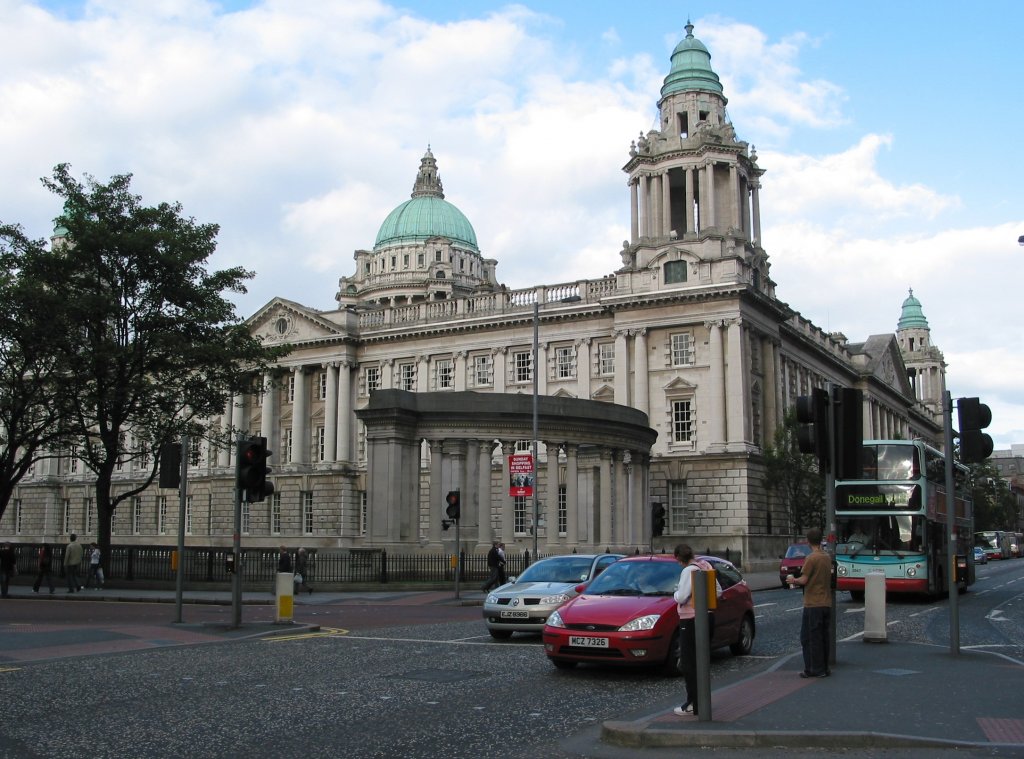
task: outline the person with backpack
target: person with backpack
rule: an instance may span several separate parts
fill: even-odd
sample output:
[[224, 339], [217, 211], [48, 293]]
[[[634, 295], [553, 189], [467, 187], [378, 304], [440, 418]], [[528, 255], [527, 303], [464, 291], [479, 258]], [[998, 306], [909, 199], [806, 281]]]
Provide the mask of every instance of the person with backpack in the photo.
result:
[[37, 560], [37, 575], [33, 587], [33, 591], [38, 593], [44, 579], [49, 586], [51, 595], [55, 593], [55, 586], [51, 572], [52, 552], [49, 544], [44, 544], [39, 548]]

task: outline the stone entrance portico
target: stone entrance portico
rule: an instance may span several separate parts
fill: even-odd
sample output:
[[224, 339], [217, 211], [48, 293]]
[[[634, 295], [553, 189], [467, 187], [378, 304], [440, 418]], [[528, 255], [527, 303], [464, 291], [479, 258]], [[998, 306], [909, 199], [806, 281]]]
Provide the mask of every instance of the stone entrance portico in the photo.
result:
[[[460, 490], [462, 515], [460, 526], [463, 540], [483, 548], [496, 538], [509, 542], [525, 528], [508, 493], [508, 455], [519, 441], [533, 439], [533, 397], [529, 395], [464, 392], [416, 393], [398, 390], [378, 390], [356, 415], [366, 426], [367, 454], [367, 508], [366, 543], [375, 547], [410, 546], [425, 536], [427, 548], [441, 547], [446, 493]], [[537, 397], [539, 451], [536, 482], [542, 519], [539, 527], [540, 550], [546, 553], [568, 552], [581, 543], [594, 546], [643, 546], [649, 537], [648, 474], [651, 448], [658, 434], [649, 427], [646, 414], [622, 405], [564, 397]], [[429, 447], [428, 470], [421, 475], [421, 454], [424, 443]], [[500, 468], [491, 464], [499, 445], [503, 456]], [[426, 514], [427, 525], [420, 526], [420, 515]]]

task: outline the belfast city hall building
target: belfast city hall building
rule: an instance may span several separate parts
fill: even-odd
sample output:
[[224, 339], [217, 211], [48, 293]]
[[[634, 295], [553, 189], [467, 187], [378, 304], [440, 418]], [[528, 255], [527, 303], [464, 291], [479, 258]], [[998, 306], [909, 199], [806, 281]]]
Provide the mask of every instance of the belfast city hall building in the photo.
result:
[[[829, 383], [863, 390], [864, 437], [941, 440], [945, 361], [932, 342], [920, 302], [909, 293], [894, 332], [855, 341], [823, 331], [776, 297], [767, 252], [762, 248], [760, 202], [762, 170], [753, 147], [737, 138], [710, 54], [688, 25], [659, 94], [659, 125], [624, 150], [631, 223], [630, 239], [608, 253], [608, 274], [602, 278], [507, 289], [467, 217], [446, 197], [434, 153], [428, 148], [415, 172], [412, 195], [383, 219], [372, 247], [355, 251], [355, 269], [340, 278], [335, 304], [325, 310], [276, 297], [247, 320], [252, 332], [269, 343], [291, 346], [272, 372], [254, 379], [252, 393], [226, 401], [222, 426], [268, 438], [275, 494], [242, 510], [244, 545], [436, 553], [451, 546], [455, 531], [444, 531], [446, 494], [458, 490], [461, 504], [460, 539], [474, 553], [501, 539], [511, 551], [538, 548], [542, 554], [648, 550], [653, 503], [666, 508], [667, 524], [654, 549], [688, 540], [701, 550], [738, 552], [749, 567], [777, 556], [794, 529], [789, 508], [766, 488], [764, 451], [798, 396]], [[13, 541], [64, 541], [74, 531], [88, 542], [96, 529], [90, 474], [74, 457], [41, 462], [19, 486], [0, 527]], [[186, 539], [206, 545], [231, 545], [234, 520], [234, 450], [196, 443], [188, 457]], [[177, 535], [179, 492], [154, 485], [115, 511], [112, 541], [173, 545]], [[115, 492], [149, 473], [126, 468], [116, 474]], [[536, 452], [536, 473], [517, 480], [517, 463]]]

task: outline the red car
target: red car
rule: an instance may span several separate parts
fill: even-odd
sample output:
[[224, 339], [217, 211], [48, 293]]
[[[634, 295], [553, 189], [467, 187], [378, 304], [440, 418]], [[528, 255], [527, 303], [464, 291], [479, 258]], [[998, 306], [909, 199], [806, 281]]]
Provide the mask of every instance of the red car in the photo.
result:
[[[670, 554], [626, 557], [613, 564], [584, 588], [582, 592], [550, 615], [542, 633], [545, 653], [557, 668], [570, 668], [581, 662], [607, 663], [621, 665], [659, 665], [671, 676], [678, 676], [678, 611], [673, 597], [682, 568]], [[739, 572], [730, 562], [714, 557], [703, 557], [714, 566], [723, 592], [715, 612], [715, 627], [712, 648], [729, 646], [734, 654], [745, 655], [751, 651], [755, 634], [755, 624], [751, 592]]]
[[780, 559], [779, 574], [781, 584], [783, 588], [790, 588], [786, 580], [787, 575], [791, 574], [798, 578], [801, 574], [803, 565], [806, 558], [812, 551], [811, 546], [806, 541], [795, 543], [790, 545], [785, 553]]

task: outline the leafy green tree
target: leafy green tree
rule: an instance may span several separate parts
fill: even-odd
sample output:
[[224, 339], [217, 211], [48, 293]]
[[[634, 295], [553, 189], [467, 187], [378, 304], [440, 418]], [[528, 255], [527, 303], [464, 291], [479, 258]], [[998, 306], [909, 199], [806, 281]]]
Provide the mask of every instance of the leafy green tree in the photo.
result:
[[967, 465], [971, 470], [971, 488], [974, 501], [975, 531], [1002, 530], [1016, 531], [1017, 517], [1016, 499], [1005, 480], [1001, 479], [997, 469], [987, 461]]
[[795, 411], [790, 411], [775, 432], [773, 443], [765, 448], [766, 487], [784, 507], [791, 522], [792, 534], [801, 535], [811, 526], [823, 527], [825, 520], [825, 503], [824, 478], [813, 455], [800, 453], [797, 439], [797, 423]]
[[[57, 223], [66, 230], [65, 242], [52, 246], [52, 270], [60, 273], [50, 285], [61, 292], [67, 303], [58, 313], [63, 329], [52, 347], [67, 380], [64, 390], [71, 410], [69, 422], [79, 446], [78, 455], [96, 477], [97, 537], [105, 558], [109, 555], [111, 518], [117, 505], [147, 488], [156, 474], [159, 447], [181, 433], [199, 436], [216, 434], [209, 422], [223, 411], [228, 396], [248, 389], [253, 372], [260, 373], [287, 349], [268, 349], [246, 329], [223, 293], [245, 293], [244, 282], [254, 275], [240, 267], [210, 272], [205, 265], [215, 250], [218, 227], [183, 217], [180, 203], [145, 206], [130, 189], [131, 175], [117, 175], [104, 184], [87, 175], [84, 184], [71, 176], [68, 164], [61, 164], [42, 183], [65, 202]], [[114, 495], [111, 478], [117, 467], [143, 455], [153, 463], [148, 480]]]
[[46, 269], [51, 263], [44, 240], [30, 240], [19, 226], [0, 224], [0, 332], [0, 518], [4, 513], [16, 486], [35, 464], [60, 450], [68, 433], [65, 428], [66, 408], [58, 388], [62, 371], [50, 347], [58, 336], [59, 322], [50, 317], [63, 307], [63, 293], [44, 285], [52, 276]]

